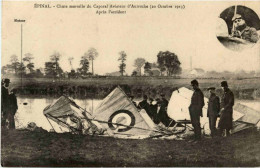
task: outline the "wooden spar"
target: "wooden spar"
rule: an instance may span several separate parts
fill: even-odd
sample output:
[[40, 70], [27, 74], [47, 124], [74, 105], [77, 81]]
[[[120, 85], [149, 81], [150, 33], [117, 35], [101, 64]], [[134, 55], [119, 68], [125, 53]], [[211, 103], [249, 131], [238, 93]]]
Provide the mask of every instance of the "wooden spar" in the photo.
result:
[[168, 126], [167, 129], [168, 129], [174, 120], [172, 118], [171, 121]]
[[[232, 30], [232, 37], [234, 35], [235, 27], [233, 23]], [[237, 14], [237, 5], [235, 5], [234, 16]]]
[[46, 115], [45, 116], [51, 126], [55, 132], [56, 132], [56, 131], [51, 123]]
[[91, 120], [96, 121], [100, 123], [105, 123], [110, 124], [108, 123], [119, 126], [123, 126], [133, 128], [139, 129], [143, 130], [156, 132], [165, 134], [166, 135], [171, 135], [173, 134], [168, 134], [164, 132], [160, 131], [147, 129], [133, 126], [130, 126], [122, 124], [110, 122], [98, 120], [96, 119], [88, 119]]
[[53, 116], [49, 114], [48, 113], [49, 116], [60, 122], [65, 125], [72, 131], [75, 130], [73, 131], [77, 131], [81, 132], [82, 131], [76, 128], [72, 127], [65, 122], [64, 122], [61, 120], [57, 118], [56, 118]]
[[234, 15], [238, 14], [237, 13], [237, 5], [235, 5], [235, 8]]

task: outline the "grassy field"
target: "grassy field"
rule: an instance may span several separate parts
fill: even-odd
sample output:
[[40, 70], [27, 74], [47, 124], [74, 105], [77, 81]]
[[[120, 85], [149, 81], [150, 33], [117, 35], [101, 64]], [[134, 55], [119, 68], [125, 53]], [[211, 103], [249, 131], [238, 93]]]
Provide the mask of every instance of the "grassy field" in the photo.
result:
[[13, 130], [13, 131], [2, 130], [2, 145], [1, 152], [2, 166], [45, 166], [49, 167], [54, 166], [162, 166], [229, 166], [260, 166], [260, 132], [255, 130], [248, 130], [234, 135], [230, 137], [224, 138], [219, 137], [214, 139], [210, 139], [204, 138], [200, 143], [190, 143], [186, 140], [179, 141], [175, 140], [164, 140], [156, 139], [137, 140], [117, 139], [110, 137], [100, 137], [94, 136], [74, 135], [67, 133], [62, 134], [43, 132], [34, 132]]
[[[66, 92], [74, 93], [83, 97], [90, 94], [94, 94], [98, 98], [103, 98], [117, 86], [121, 86], [124, 91], [128, 94], [132, 94], [137, 97], [141, 97], [144, 93], [152, 97], [156, 97], [161, 93], [165, 93], [168, 99], [171, 95], [172, 91], [176, 90], [178, 88], [182, 87], [186, 87], [191, 88], [190, 83], [191, 79], [179, 79], [164, 77], [150, 78], [152, 77], [103, 77], [101, 78], [75, 79], [71, 80], [67, 79], [56, 80], [44, 78], [23, 79], [23, 89], [21, 89], [21, 83], [20, 79], [16, 78], [17, 79], [11, 78], [11, 87], [20, 89], [21, 93], [27, 95], [36, 94], [40, 95], [55, 94], [62, 94]], [[235, 93], [236, 98], [247, 99], [251, 99], [260, 98], [260, 78], [250, 78], [246, 79], [231, 79], [227, 80], [231, 89]], [[225, 79], [198, 79], [201, 88], [205, 93], [207, 88], [213, 86], [217, 88], [217, 92], [221, 92], [220, 86], [220, 82]]]

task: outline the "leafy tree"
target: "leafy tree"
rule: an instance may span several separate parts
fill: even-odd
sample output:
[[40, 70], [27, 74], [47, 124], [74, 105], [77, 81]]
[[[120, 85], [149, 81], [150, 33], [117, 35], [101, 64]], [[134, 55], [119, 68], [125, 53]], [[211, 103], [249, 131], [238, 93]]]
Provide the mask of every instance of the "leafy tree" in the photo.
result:
[[55, 63], [53, 62], [45, 62], [45, 70], [44, 68], [46, 77], [51, 77], [55, 78], [56, 74], [56, 70]]
[[25, 75], [25, 71], [26, 67], [23, 63], [18, 63], [17, 67], [18, 65], [17, 71], [17, 75], [21, 76], [19, 75]]
[[134, 65], [138, 70], [140, 73], [140, 77], [142, 75], [141, 72], [141, 68], [145, 63], [145, 59], [143, 58], [139, 58], [135, 59]]
[[120, 54], [118, 55], [120, 55], [118, 59], [119, 62], [120, 60], [119, 71], [121, 74], [122, 77], [124, 72], [125, 72], [126, 64], [125, 63], [127, 55], [125, 52], [126, 51], [122, 51], [118, 53]]
[[131, 76], [137, 76], [137, 71], [133, 71]]
[[44, 76], [40, 69], [36, 69], [34, 76], [37, 77], [43, 77]]
[[68, 77], [73, 79], [77, 77], [77, 74], [75, 70], [70, 70], [72, 71], [68, 73]]
[[12, 55], [10, 59], [11, 64], [10, 68], [14, 70], [15, 74], [18, 74], [19, 66], [22, 64], [19, 63], [18, 56], [14, 55]]
[[34, 63], [32, 63], [32, 59], [34, 59], [33, 55], [30, 53], [26, 53], [24, 58], [23, 59], [24, 62], [28, 62], [27, 63], [26, 67], [29, 69], [30, 73], [33, 73], [34, 71]]
[[94, 75], [94, 68], [93, 61], [95, 60], [98, 55], [98, 53], [96, 49], [95, 48], [91, 48], [87, 51], [88, 52], [84, 54], [87, 56], [88, 60], [92, 62], [92, 75]]
[[179, 60], [177, 55], [168, 51], [164, 52], [160, 51], [157, 56], [157, 60], [158, 66], [161, 72], [161, 73], [165, 71], [167, 72], [167, 76], [172, 76], [174, 73], [174, 75], [179, 74], [181, 73], [181, 69], [180, 64], [181, 64]]
[[88, 75], [89, 66], [89, 62], [87, 58], [88, 58], [86, 54], [85, 55], [81, 57], [80, 64], [80, 66], [82, 67], [78, 68], [78, 73], [79, 71], [80, 75], [84, 76]]
[[150, 76], [152, 72], [151, 71], [151, 63], [147, 62], [146, 62], [144, 66], [144, 72], [149, 74]]
[[51, 74], [55, 75], [52, 77], [58, 77], [56, 76], [61, 77], [63, 72], [63, 71], [59, 65], [59, 61], [61, 56], [61, 54], [57, 52], [53, 52], [55, 53], [51, 55], [50, 58], [51, 61], [53, 65], [52, 66], [49, 62], [48, 66], [51, 66], [49, 67], [51, 70], [54, 65], [54, 72]]

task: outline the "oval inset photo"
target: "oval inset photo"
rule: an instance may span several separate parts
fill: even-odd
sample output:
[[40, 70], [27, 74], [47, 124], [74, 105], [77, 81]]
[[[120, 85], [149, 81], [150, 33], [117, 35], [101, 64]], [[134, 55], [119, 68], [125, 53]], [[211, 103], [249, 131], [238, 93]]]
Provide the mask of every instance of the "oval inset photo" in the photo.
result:
[[216, 33], [216, 35], [218, 39], [225, 47], [234, 51], [241, 51], [245, 49], [252, 48], [255, 44], [260, 42], [260, 23], [259, 16], [251, 9], [245, 6], [242, 6], [238, 5], [236, 6], [232, 6], [224, 10], [220, 15], [217, 22]]

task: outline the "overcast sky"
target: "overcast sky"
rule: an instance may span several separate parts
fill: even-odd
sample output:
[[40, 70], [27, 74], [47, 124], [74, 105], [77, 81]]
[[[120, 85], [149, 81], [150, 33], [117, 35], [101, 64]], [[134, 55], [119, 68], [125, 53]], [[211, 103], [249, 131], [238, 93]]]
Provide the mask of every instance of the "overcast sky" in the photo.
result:
[[[260, 65], [259, 61], [260, 53], [260, 41], [252, 48], [239, 52], [235, 52], [225, 48], [216, 38], [216, 25], [218, 17], [222, 11], [231, 6], [236, 5], [245, 5], [253, 10], [260, 16], [260, 2], [201, 2], [161, 2], [161, 4], [175, 5], [173, 4], [185, 5], [185, 10], [177, 9], [126, 9], [126, 15], [99, 15], [95, 14], [96, 9], [33, 9], [34, 2], [3, 2], [2, 6], [3, 10], [2, 19], [2, 65], [9, 63], [10, 56], [14, 54], [20, 57], [20, 50], [21, 24], [13, 22], [14, 18], [27, 20], [23, 25], [23, 53], [32, 53], [35, 58], [34, 60], [36, 68], [44, 67], [44, 62], [48, 61], [50, 55], [57, 51], [62, 55], [61, 60], [61, 67], [65, 70], [70, 70], [68, 59], [70, 57], [74, 57], [73, 64], [74, 69], [78, 67], [80, 58], [90, 47], [96, 48], [99, 54], [98, 58], [94, 62], [95, 73], [102, 74], [110, 72], [118, 71], [118, 63], [119, 52], [123, 50], [127, 53], [126, 70], [129, 75], [133, 70], [134, 60], [139, 57], [145, 58], [148, 62], [156, 62], [158, 51], [164, 51], [168, 50], [177, 54], [182, 64], [183, 69], [189, 68], [190, 64], [190, 57], [193, 57], [193, 67], [208, 70], [222, 71], [227, 70], [233, 71], [242, 69], [248, 71], [257, 69]], [[90, 4], [111, 4], [106, 2], [88, 2]], [[129, 2], [113, 2], [113, 4], [129, 4]], [[61, 4], [65, 4], [65, 2], [52, 2], [52, 5]], [[86, 2], [70, 2], [70, 4], [81, 4]], [[136, 2], [136, 4], [143, 4], [148, 2]], [[157, 6], [158, 2], [149, 2]]]

